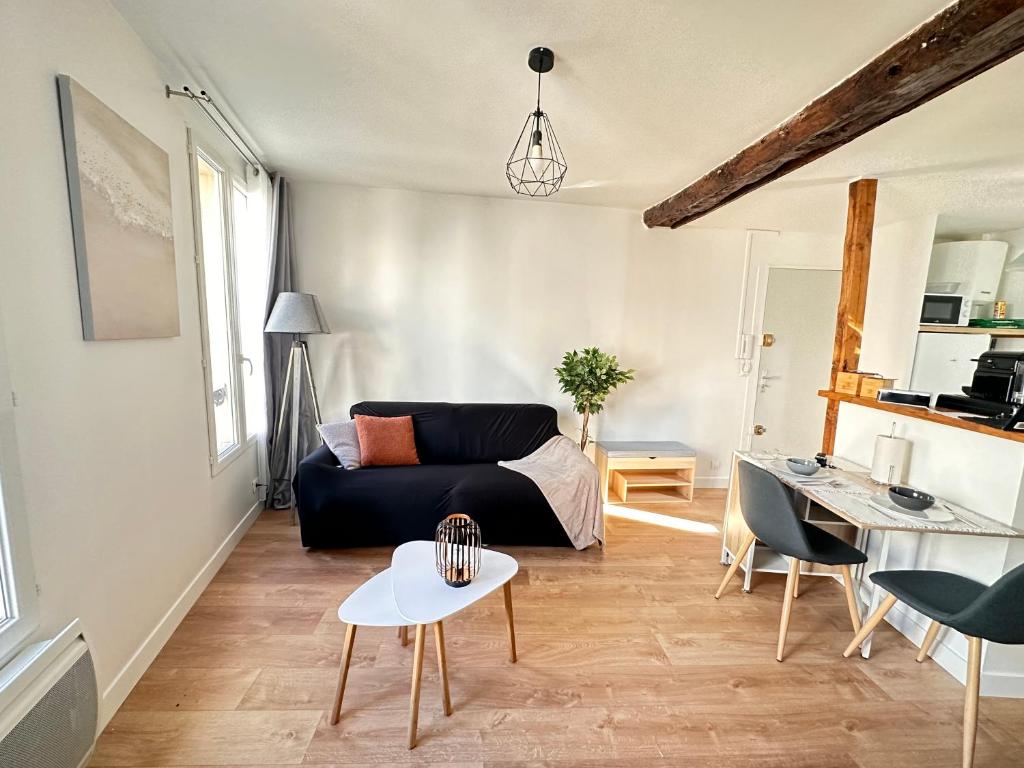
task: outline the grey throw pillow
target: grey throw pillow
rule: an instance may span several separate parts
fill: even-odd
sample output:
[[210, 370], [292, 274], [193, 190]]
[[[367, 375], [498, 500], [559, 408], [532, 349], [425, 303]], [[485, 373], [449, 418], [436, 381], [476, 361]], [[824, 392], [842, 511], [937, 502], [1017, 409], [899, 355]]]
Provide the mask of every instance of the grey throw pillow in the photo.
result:
[[318, 429], [326, 444], [334, 454], [345, 469], [351, 470], [360, 468], [360, 450], [356, 425], [354, 420], [318, 425]]

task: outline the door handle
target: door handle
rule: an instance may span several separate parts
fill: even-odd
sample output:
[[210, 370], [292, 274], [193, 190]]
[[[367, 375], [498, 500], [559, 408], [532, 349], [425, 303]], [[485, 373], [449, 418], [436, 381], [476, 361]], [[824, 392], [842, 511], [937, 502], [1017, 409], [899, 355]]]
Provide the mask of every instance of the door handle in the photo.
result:
[[753, 428], [753, 434], [759, 436], [764, 435], [767, 431], [765, 426], [760, 424], [755, 424]]

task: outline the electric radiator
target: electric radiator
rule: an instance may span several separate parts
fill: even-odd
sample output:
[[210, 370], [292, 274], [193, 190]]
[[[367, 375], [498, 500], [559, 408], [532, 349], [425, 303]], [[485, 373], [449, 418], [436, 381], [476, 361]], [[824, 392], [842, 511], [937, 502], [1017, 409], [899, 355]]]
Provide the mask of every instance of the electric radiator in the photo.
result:
[[97, 725], [97, 686], [91, 654], [76, 621], [54, 639], [29, 647], [0, 671], [0, 767], [5, 768], [80, 768], [88, 759], [95, 741]]

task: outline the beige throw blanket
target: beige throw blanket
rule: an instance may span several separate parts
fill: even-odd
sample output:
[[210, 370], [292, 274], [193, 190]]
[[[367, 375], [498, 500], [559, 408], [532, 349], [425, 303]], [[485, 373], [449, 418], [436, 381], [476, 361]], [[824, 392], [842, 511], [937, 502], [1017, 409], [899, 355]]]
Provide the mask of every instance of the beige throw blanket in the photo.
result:
[[537, 450], [523, 459], [498, 462], [499, 466], [521, 473], [532, 480], [539, 488], [558, 518], [576, 549], [581, 550], [596, 542], [604, 544], [604, 522], [600, 491], [599, 475], [596, 468], [569, 437], [560, 435], [552, 438]]

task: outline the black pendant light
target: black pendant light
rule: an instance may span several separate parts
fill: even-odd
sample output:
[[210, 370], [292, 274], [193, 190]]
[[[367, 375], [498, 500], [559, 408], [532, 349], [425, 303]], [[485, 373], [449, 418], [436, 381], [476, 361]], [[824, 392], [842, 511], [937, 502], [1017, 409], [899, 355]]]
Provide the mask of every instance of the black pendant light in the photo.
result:
[[549, 48], [539, 47], [530, 51], [528, 62], [530, 69], [537, 73], [538, 80], [536, 109], [528, 116], [506, 166], [506, 176], [515, 193], [532, 196], [550, 196], [559, 190], [567, 171], [565, 159], [547, 115], [540, 107], [541, 75], [552, 70], [554, 63], [554, 54]]

